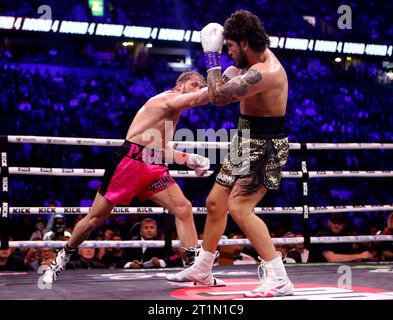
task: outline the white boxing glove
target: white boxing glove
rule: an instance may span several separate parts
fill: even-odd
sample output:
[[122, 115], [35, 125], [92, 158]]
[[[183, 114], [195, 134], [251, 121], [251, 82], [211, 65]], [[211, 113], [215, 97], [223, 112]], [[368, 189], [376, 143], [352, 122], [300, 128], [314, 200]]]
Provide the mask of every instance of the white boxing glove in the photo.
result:
[[210, 167], [210, 161], [208, 158], [195, 154], [190, 153], [186, 162], [187, 167], [191, 169], [195, 170], [197, 176], [199, 177], [204, 176], [209, 169]]
[[214, 69], [221, 69], [220, 55], [224, 41], [223, 28], [220, 24], [216, 23], [210, 23], [204, 27], [201, 31], [201, 42], [205, 56], [207, 71]]
[[224, 41], [223, 32], [223, 28], [224, 27], [217, 23], [210, 23], [204, 27], [201, 31], [201, 42], [203, 49], [204, 52], [221, 52]]
[[223, 80], [225, 83], [229, 81], [235, 77], [241, 74], [242, 70], [234, 66], [229, 66], [224, 72], [222, 75]]

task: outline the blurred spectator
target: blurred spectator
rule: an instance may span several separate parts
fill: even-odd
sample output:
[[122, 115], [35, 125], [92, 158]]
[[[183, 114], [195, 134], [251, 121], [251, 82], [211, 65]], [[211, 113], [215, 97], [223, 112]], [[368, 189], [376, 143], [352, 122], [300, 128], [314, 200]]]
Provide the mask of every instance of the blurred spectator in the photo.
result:
[[78, 249], [79, 258], [68, 263], [67, 266], [68, 269], [96, 269], [105, 268], [106, 266], [102, 263], [95, 259], [96, 252], [96, 248], [82, 247]]
[[[165, 256], [163, 248], [148, 248], [144, 247], [142, 248], [132, 248], [130, 251], [130, 261], [123, 268], [130, 268], [134, 269], [143, 268], [166, 268], [166, 263], [164, 260], [164, 256]], [[140, 235], [139, 239], [134, 240], [158, 240], [157, 222], [153, 219], [147, 218], [141, 221], [140, 228]]]
[[[363, 251], [359, 253], [354, 253], [354, 244], [350, 243], [328, 243], [324, 244], [311, 246], [310, 255], [310, 262], [340, 262], [363, 261], [374, 261], [376, 258], [375, 252]], [[346, 231], [346, 220], [342, 213], [336, 213], [329, 214], [328, 221], [328, 229], [325, 231], [321, 231], [317, 233], [316, 237], [329, 237], [348, 236], [353, 234]]]
[[[114, 231], [109, 227], [111, 226], [105, 226], [103, 237], [96, 240], [103, 240], [105, 241], [112, 240], [113, 235]], [[110, 248], [98, 248], [98, 250], [97, 259], [101, 261], [106, 254], [109, 249]]]
[[28, 268], [26, 264], [25, 266], [24, 259], [14, 253], [15, 249], [10, 248], [5, 250], [0, 249], [0, 271], [19, 271], [28, 270]]
[[42, 266], [49, 267], [50, 263], [55, 259], [56, 255], [55, 251], [51, 248], [48, 248], [44, 247], [45, 248], [39, 248], [37, 251], [38, 259], [37, 259], [29, 264], [29, 269], [37, 271], [41, 265]]
[[[295, 251], [295, 245], [276, 245], [276, 250], [280, 252], [282, 256], [282, 259], [284, 263], [301, 263], [302, 261], [300, 251], [299, 253], [296, 249]], [[294, 238], [295, 234], [291, 232], [286, 232], [283, 237], [286, 238]]]
[[45, 219], [41, 216], [37, 216], [35, 223], [35, 226], [36, 230], [31, 234], [30, 239], [30, 240], [43, 239], [45, 234], [51, 229], [47, 229], [46, 226]]
[[[255, 258], [248, 254], [244, 253], [245, 245], [235, 245], [233, 246], [223, 246], [219, 248], [220, 255], [219, 260], [219, 265], [237, 265], [252, 264], [256, 264], [259, 262]], [[236, 233], [229, 235], [228, 239], [243, 239], [246, 237], [242, 234], [238, 233]]]
[[[40, 259], [40, 248], [35, 247], [31, 247], [30, 249], [29, 247], [24, 257], [24, 261], [25, 265], [29, 265], [36, 260]], [[43, 239], [38, 237], [36, 238], [30, 240], [32, 241], [40, 241]], [[23, 255], [23, 251], [20, 251], [19, 253], [22, 257]]]
[[69, 232], [65, 230], [65, 220], [63, 215], [61, 214], [55, 214], [53, 223], [52, 230], [46, 233], [43, 240], [49, 240], [58, 241], [62, 240], [63, 241], [67, 240], [72, 236]]
[[[293, 249], [291, 250], [297, 251], [300, 255], [300, 261], [298, 261], [299, 264], [299, 262], [303, 263], [307, 263], [309, 258], [309, 250], [305, 248], [305, 244], [303, 243], [299, 244], [295, 244]], [[303, 237], [303, 235], [301, 234], [296, 234], [295, 237]]]
[[[384, 242], [378, 242], [376, 246], [379, 253], [380, 259], [383, 261], [393, 261], [393, 241], [388, 241]], [[381, 231], [377, 233], [380, 235], [393, 235], [393, 211], [388, 217], [387, 222], [387, 226]]]
[[[126, 254], [126, 250], [124, 248], [114, 247], [112, 248], [107, 248], [106, 253], [101, 260], [101, 262], [111, 269], [118, 268], [123, 268], [128, 261], [127, 258]], [[122, 241], [122, 239], [120, 235], [115, 235], [109, 240], [116, 241]]]

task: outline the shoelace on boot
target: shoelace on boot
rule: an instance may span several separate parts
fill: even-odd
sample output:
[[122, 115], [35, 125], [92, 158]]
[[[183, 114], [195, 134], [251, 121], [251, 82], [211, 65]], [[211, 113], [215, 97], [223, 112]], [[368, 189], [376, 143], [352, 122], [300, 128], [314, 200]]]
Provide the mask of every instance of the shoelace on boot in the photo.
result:
[[188, 266], [192, 266], [195, 262], [196, 257], [198, 256], [201, 249], [200, 247], [192, 247], [188, 248], [182, 247], [182, 248], [186, 253], [186, 255], [188, 259], [188, 264], [185, 265]]
[[261, 259], [261, 262], [258, 268], [258, 277], [260, 281], [260, 284], [251, 292], [266, 292], [270, 290], [272, 286], [273, 282], [271, 278], [268, 277], [268, 272], [265, 261]]
[[266, 265], [265, 267], [266, 262], [265, 261], [261, 259], [261, 262], [258, 267], [257, 274], [258, 272], [258, 277], [260, 281], [261, 282], [262, 282], [266, 279], [267, 275]]
[[[258, 257], [261, 261], [260, 266], [259, 264], [257, 272], [258, 272], [258, 277], [261, 282], [265, 281], [267, 277], [267, 274], [266, 261], [261, 258], [259, 255]], [[282, 259], [282, 253], [279, 251], [277, 251], [277, 256], [281, 258], [279, 259]]]
[[219, 259], [220, 255], [219, 251], [216, 251], [215, 253], [214, 264], [212, 265], [217, 266], [219, 263]]

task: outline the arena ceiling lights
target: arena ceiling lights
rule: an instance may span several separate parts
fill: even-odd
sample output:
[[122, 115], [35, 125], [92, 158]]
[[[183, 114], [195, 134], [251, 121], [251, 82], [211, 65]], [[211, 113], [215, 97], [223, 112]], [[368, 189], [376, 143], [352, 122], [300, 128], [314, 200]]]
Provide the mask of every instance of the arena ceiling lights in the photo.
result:
[[[118, 37], [128, 39], [155, 40], [181, 42], [200, 42], [200, 31], [164, 28], [101, 23], [58, 20], [53, 20], [29, 18], [6, 16], [0, 16], [0, 30], [40, 32], [97, 36]], [[393, 45], [387, 45], [347, 42], [320, 40], [286, 37], [280, 37], [270, 36], [271, 47], [280, 49], [315, 52], [359, 55], [391, 57], [393, 53]]]

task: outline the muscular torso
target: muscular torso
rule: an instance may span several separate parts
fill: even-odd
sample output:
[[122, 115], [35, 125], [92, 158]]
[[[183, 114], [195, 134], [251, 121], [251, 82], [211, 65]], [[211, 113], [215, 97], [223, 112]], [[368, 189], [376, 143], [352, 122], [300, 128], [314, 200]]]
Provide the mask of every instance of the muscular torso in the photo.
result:
[[150, 148], [164, 149], [166, 142], [172, 139], [176, 125], [181, 113], [181, 111], [171, 108], [166, 102], [168, 95], [174, 96], [172, 91], [167, 91], [156, 96], [147, 101], [143, 107], [138, 111], [131, 124], [127, 133], [126, 139], [132, 142], [145, 146], [149, 145]]
[[280, 62], [270, 50], [266, 48], [265, 55], [265, 60], [261, 63], [259, 63], [251, 67], [252, 68], [262, 72], [262, 74], [269, 74], [268, 77], [262, 78], [262, 81], [269, 81], [269, 89], [246, 99], [240, 101], [240, 112], [245, 115], [256, 116], [281, 116], [285, 115], [288, 95], [288, 82], [286, 73]]

